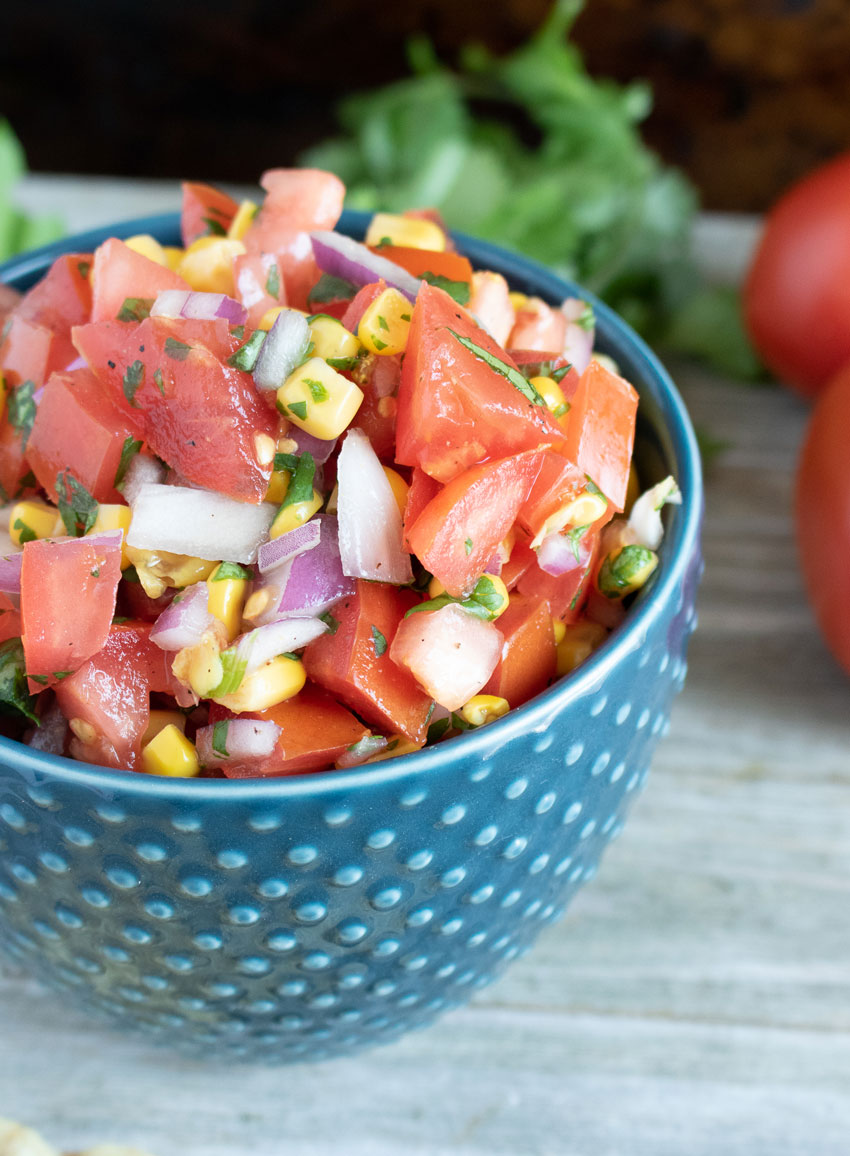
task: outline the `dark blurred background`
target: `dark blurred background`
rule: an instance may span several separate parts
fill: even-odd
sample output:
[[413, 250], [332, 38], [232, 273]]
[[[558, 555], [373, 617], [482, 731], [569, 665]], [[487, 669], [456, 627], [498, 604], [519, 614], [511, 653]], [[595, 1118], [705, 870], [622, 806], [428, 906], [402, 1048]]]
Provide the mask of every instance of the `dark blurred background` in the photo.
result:
[[[440, 57], [451, 63], [460, 43], [477, 39], [498, 53], [523, 41], [548, 12], [549, 0], [408, 0], [403, 4], [338, 0], [208, 0], [204, 3], [152, 0], [130, 5], [119, 0], [38, 0], [6, 7], [0, 44], [0, 108], [24, 144], [31, 170], [254, 182], [262, 168], [292, 163], [301, 149], [334, 131], [333, 104], [343, 95], [406, 75], [405, 39], [414, 31], [430, 35]], [[648, 79], [655, 93], [655, 108], [645, 126], [644, 137], [666, 160], [682, 167], [696, 183], [706, 208], [760, 211], [796, 176], [850, 144], [850, 0], [588, 0], [573, 35], [592, 74], [621, 80]]]

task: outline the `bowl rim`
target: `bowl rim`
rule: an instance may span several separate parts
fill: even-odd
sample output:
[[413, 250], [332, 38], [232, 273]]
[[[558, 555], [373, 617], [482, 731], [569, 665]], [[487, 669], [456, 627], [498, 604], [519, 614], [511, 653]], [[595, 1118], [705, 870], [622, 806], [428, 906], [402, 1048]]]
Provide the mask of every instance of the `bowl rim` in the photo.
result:
[[[0, 735], [0, 764], [35, 780], [42, 779], [80, 785], [104, 795], [164, 796], [174, 801], [247, 801], [261, 797], [266, 802], [352, 791], [380, 784], [400, 783], [441, 772], [456, 773], [455, 763], [477, 763], [493, 754], [494, 739], [505, 745], [522, 732], [542, 733], [566, 704], [595, 693], [614, 668], [642, 640], [670, 602], [674, 601], [699, 543], [703, 504], [702, 470], [696, 436], [681, 395], [660, 359], [622, 317], [589, 291], [527, 256], [455, 230], [451, 233], [461, 252], [470, 257], [476, 267], [497, 269], [511, 281], [533, 281], [540, 296], [557, 301], [566, 296], [581, 296], [593, 306], [604, 341], [627, 349], [640, 382], [635, 389], [651, 388], [670, 439], [683, 503], [675, 508], [662, 548], [666, 560], [644, 597], [630, 609], [626, 618], [577, 670], [489, 726], [390, 760], [344, 770], [324, 770], [298, 775], [248, 779], [195, 779], [162, 777], [113, 769], [39, 751]], [[180, 213], [174, 212], [126, 220], [74, 234], [22, 254], [0, 265], [0, 282], [34, 283], [57, 257], [67, 253], [87, 252], [111, 237], [125, 238], [142, 232], [165, 237], [177, 234]], [[361, 237], [372, 213], [346, 209], [336, 228]]]

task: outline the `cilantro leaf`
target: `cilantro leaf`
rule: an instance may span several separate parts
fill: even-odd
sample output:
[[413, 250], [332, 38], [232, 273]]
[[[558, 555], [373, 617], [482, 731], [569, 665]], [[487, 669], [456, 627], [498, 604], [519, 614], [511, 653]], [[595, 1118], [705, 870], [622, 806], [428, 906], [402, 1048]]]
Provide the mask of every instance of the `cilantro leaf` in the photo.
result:
[[241, 580], [250, 580], [253, 576], [252, 571], [241, 565], [234, 562], [225, 561], [220, 563], [210, 580], [213, 581], [222, 581], [230, 579]]
[[155, 298], [127, 297], [124, 301], [117, 315], [116, 319], [123, 322], [139, 322], [149, 317], [151, 309], [154, 303]]
[[229, 720], [220, 720], [213, 725], [212, 744], [212, 748], [214, 752], [222, 757], [229, 757], [229, 753], [226, 745], [227, 734], [229, 725]]
[[292, 472], [286, 494], [280, 507], [281, 510], [296, 503], [310, 501], [313, 495], [313, 485], [316, 467], [314, 458], [309, 452], [305, 452], [296, 459], [295, 468]]
[[464, 306], [468, 304], [470, 297], [470, 286], [469, 282], [451, 280], [443, 275], [426, 272], [419, 274], [420, 279], [424, 280], [430, 284], [441, 289], [447, 293], [459, 304]]
[[37, 699], [29, 693], [24, 665], [24, 657], [22, 644], [20, 638], [12, 638], [0, 645], [0, 713], [7, 715], [22, 716], [38, 725], [40, 720], [34, 709]]
[[508, 380], [533, 405], [545, 407], [545, 400], [533, 385], [518, 371], [482, 347], [473, 342], [469, 339], [448, 328], [448, 332], [462, 345], [484, 362], [492, 369]]
[[115, 476], [113, 482], [115, 489], [119, 488], [125, 477], [130, 463], [133, 458], [140, 450], [142, 446], [142, 441], [134, 439], [130, 434], [125, 439]]
[[308, 307], [312, 309], [316, 305], [338, 300], [348, 300], [354, 297], [357, 291], [357, 286], [344, 279], [323, 273], [317, 283], [313, 286], [308, 295]]
[[84, 536], [92, 527], [97, 517], [98, 503], [86, 487], [67, 469], [57, 475], [56, 481], [57, 501], [59, 511], [69, 536]]
[[249, 372], [253, 369], [267, 335], [266, 331], [257, 328], [251, 335], [227, 360], [226, 365]]
[[380, 657], [384, 655], [387, 649], [387, 639], [375, 625], [371, 625], [371, 634], [376, 657]]
[[25, 450], [36, 415], [36, 406], [34, 398], [35, 385], [32, 380], [27, 379], [15, 388], [10, 394], [7, 401], [7, 412], [10, 423], [22, 440], [22, 445]]
[[172, 337], [167, 337], [164, 346], [164, 351], [166, 355], [176, 360], [185, 361], [192, 349], [191, 345], [182, 342]]
[[122, 380], [122, 386], [124, 394], [131, 407], [139, 408], [139, 404], [135, 399], [136, 392], [144, 380], [145, 372], [145, 364], [141, 361], [136, 359], [127, 369]]
[[269, 269], [265, 285], [265, 291], [270, 297], [279, 298], [281, 287], [281, 281], [279, 268], [277, 262], [273, 262]]

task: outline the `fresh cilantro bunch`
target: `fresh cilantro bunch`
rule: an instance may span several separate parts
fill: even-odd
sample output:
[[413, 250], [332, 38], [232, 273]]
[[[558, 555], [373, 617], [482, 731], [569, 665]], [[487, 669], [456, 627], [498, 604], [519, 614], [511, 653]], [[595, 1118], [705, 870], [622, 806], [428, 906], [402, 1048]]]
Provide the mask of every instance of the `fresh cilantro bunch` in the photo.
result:
[[[624, 86], [589, 77], [577, 48], [567, 39], [583, 0], [557, 0], [542, 27], [528, 42], [506, 57], [494, 57], [478, 44], [463, 47], [456, 70], [437, 61], [429, 41], [419, 38], [408, 45], [412, 76], [385, 87], [348, 96], [337, 109], [343, 134], [308, 150], [301, 162], [336, 172], [347, 186], [349, 206], [373, 211], [436, 206], [450, 227], [505, 245], [540, 261], [601, 296], [642, 333], [657, 342], [669, 331], [676, 347], [711, 358], [715, 347], [724, 349], [725, 362], [749, 368], [745, 349], [737, 356], [731, 347], [745, 339], [729, 331], [736, 312], [716, 303], [689, 309], [688, 325], [670, 327], [682, 304], [714, 293], [700, 285], [690, 254], [690, 234], [698, 203], [696, 192], [683, 175], [662, 163], [644, 144], [638, 127], [651, 109], [651, 90], [640, 81]], [[711, 331], [722, 313], [724, 330], [716, 345]]]
[[4, 261], [20, 252], [46, 244], [62, 235], [64, 230], [60, 220], [52, 216], [28, 216], [13, 204], [14, 189], [27, 170], [23, 150], [9, 123], [0, 117], [0, 261]]

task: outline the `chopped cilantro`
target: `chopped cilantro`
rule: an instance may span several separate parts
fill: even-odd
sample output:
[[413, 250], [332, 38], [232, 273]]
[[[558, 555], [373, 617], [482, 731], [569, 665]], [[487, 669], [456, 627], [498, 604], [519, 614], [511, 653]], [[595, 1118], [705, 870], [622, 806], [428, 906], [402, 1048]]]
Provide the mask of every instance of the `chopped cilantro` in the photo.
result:
[[223, 672], [222, 680], [210, 693], [210, 697], [214, 699], [233, 693], [238, 689], [244, 678], [247, 667], [247, 659], [239, 659], [237, 647], [231, 647], [221, 652], [220, 656]]
[[581, 563], [580, 552], [580, 541], [586, 532], [590, 528], [590, 524], [587, 524], [579, 526], [573, 527], [565, 534], [577, 563]]
[[327, 389], [322, 382], [311, 378], [303, 378], [304, 384], [308, 387], [314, 402], [319, 403], [327, 401], [330, 396]]
[[139, 408], [139, 404], [135, 399], [136, 392], [144, 380], [145, 372], [145, 366], [142, 361], [136, 360], [127, 368], [122, 381], [123, 392], [130, 406], [135, 408]]
[[545, 401], [536, 389], [523, 375], [487, 350], [449, 328], [449, 333], [462, 345], [496, 372], [507, 379], [531, 404], [538, 406], [545, 406]]
[[359, 359], [359, 355], [354, 355], [349, 357], [330, 357], [325, 359], [328, 365], [332, 368], [340, 372], [353, 370]]
[[5, 322], [0, 333], [0, 345], [2, 345], [6, 340], [12, 328], [12, 318], [10, 317]]
[[304, 401], [289, 403], [287, 408], [297, 417], [302, 420], [306, 420], [307, 410], [307, 402]]
[[27, 379], [15, 388], [9, 395], [7, 403], [7, 410], [9, 421], [22, 440], [22, 445], [25, 449], [36, 415], [36, 406], [34, 398], [35, 385], [32, 380]]
[[57, 474], [56, 480], [57, 502], [59, 511], [68, 534], [79, 537], [90, 531], [97, 517], [98, 503], [86, 487], [67, 469]]
[[566, 364], [566, 365], [552, 369], [549, 375], [556, 383], [560, 383], [573, 367], [571, 362]]
[[222, 757], [229, 757], [229, 753], [226, 746], [227, 734], [229, 726], [229, 720], [222, 720], [217, 722], [213, 725], [212, 744], [212, 748], [215, 753]]
[[227, 365], [248, 372], [252, 371], [267, 335], [266, 331], [257, 328], [251, 335], [227, 360]]
[[15, 520], [12, 529], [19, 531], [19, 543], [22, 546], [31, 541], [37, 540], [37, 536], [33, 530], [20, 518]]
[[239, 325], [233, 326], [229, 329], [231, 334], [236, 340], [242, 341], [244, 337], [245, 327], [244, 323]]
[[[227, 235], [227, 230], [222, 223], [210, 216], [201, 218], [203, 222], [207, 227], [207, 235], [219, 236], [223, 237]], [[212, 212], [217, 211], [211, 207], [208, 211]]]
[[333, 635], [337, 632], [340, 622], [332, 615], [330, 611], [326, 611], [325, 613], [319, 616], [320, 620], [327, 625], [330, 634]]
[[377, 337], [373, 335], [371, 339], [372, 343], [377, 351], [381, 351], [387, 348], [388, 343], [383, 341]]
[[265, 285], [265, 291], [270, 297], [279, 298], [281, 287], [281, 281], [279, 268], [276, 261], [269, 268]]
[[313, 457], [308, 451], [297, 457], [297, 463], [291, 477], [286, 494], [280, 507], [281, 510], [297, 503], [310, 501], [313, 496], [313, 485], [315, 474], [315, 462]]
[[[0, 712], [7, 715], [22, 716], [39, 725], [39, 719], [34, 709], [37, 700], [28, 691], [22, 644], [20, 638], [12, 638], [0, 645]], [[39, 677], [34, 677], [32, 681], [40, 681]]]
[[387, 639], [377, 627], [372, 624], [371, 633], [376, 657], [382, 657], [387, 649]]
[[357, 291], [357, 286], [347, 280], [324, 273], [313, 287], [308, 296], [308, 307], [312, 309], [316, 305], [339, 300], [348, 300], [354, 297]]
[[61, 681], [66, 678], [70, 676], [74, 671], [65, 671], [53, 672], [53, 676], [57, 681]]
[[223, 561], [219, 565], [214, 573], [211, 577], [211, 581], [221, 581], [230, 579], [239, 580], [250, 580], [253, 576], [252, 571], [237, 563], [229, 561]]
[[139, 322], [149, 317], [155, 298], [126, 297], [117, 315], [117, 320], [124, 322]]
[[444, 717], [431, 724], [428, 728], [426, 742], [429, 745], [438, 741], [443, 738], [449, 728], [450, 722], [449, 717]]
[[381, 328], [386, 331], [389, 331], [389, 326], [384, 316], [378, 315], [377, 319], [380, 327]]
[[189, 344], [183, 343], [172, 337], [168, 337], [165, 342], [164, 347], [164, 351], [166, 355], [176, 360], [184, 361], [188, 356], [192, 348]]
[[79, 261], [77, 264], [77, 269], [80, 275], [83, 279], [87, 279], [89, 275], [91, 267], [91, 263], [87, 261]]
[[125, 439], [116, 473], [113, 482], [115, 489], [119, 488], [124, 479], [131, 460], [140, 450], [142, 446], [142, 442], [128, 435]]
[[160, 394], [164, 396], [164, 387], [163, 376], [161, 368], [157, 368], [153, 374], [153, 380]]
[[468, 304], [470, 297], [470, 282], [451, 280], [443, 275], [427, 271], [418, 275], [421, 279], [449, 294], [457, 303], [464, 306]]
[[440, 594], [436, 598], [424, 601], [408, 610], [405, 617], [421, 611], [433, 611], [438, 610], [449, 604], [455, 604], [477, 617], [488, 620], [497, 618], [504, 605], [504, 598], [488, 574], [482, 574], [469, 597], [465, 599], [456, 598], [446, 593]]
[[464, 542], [464, 546], [466, 555], [469, 556], [473, 548], [473, 540], [470, 538], [466, 538]]
[[48, 681], [48, 675], [37, 675], [32, 675], [26, 676], [32, 681], [40, 685], [46, 686]]
[[99, 578], [100, 572], [99, 566], [90, 571], [90, 575], [94, 578]]

